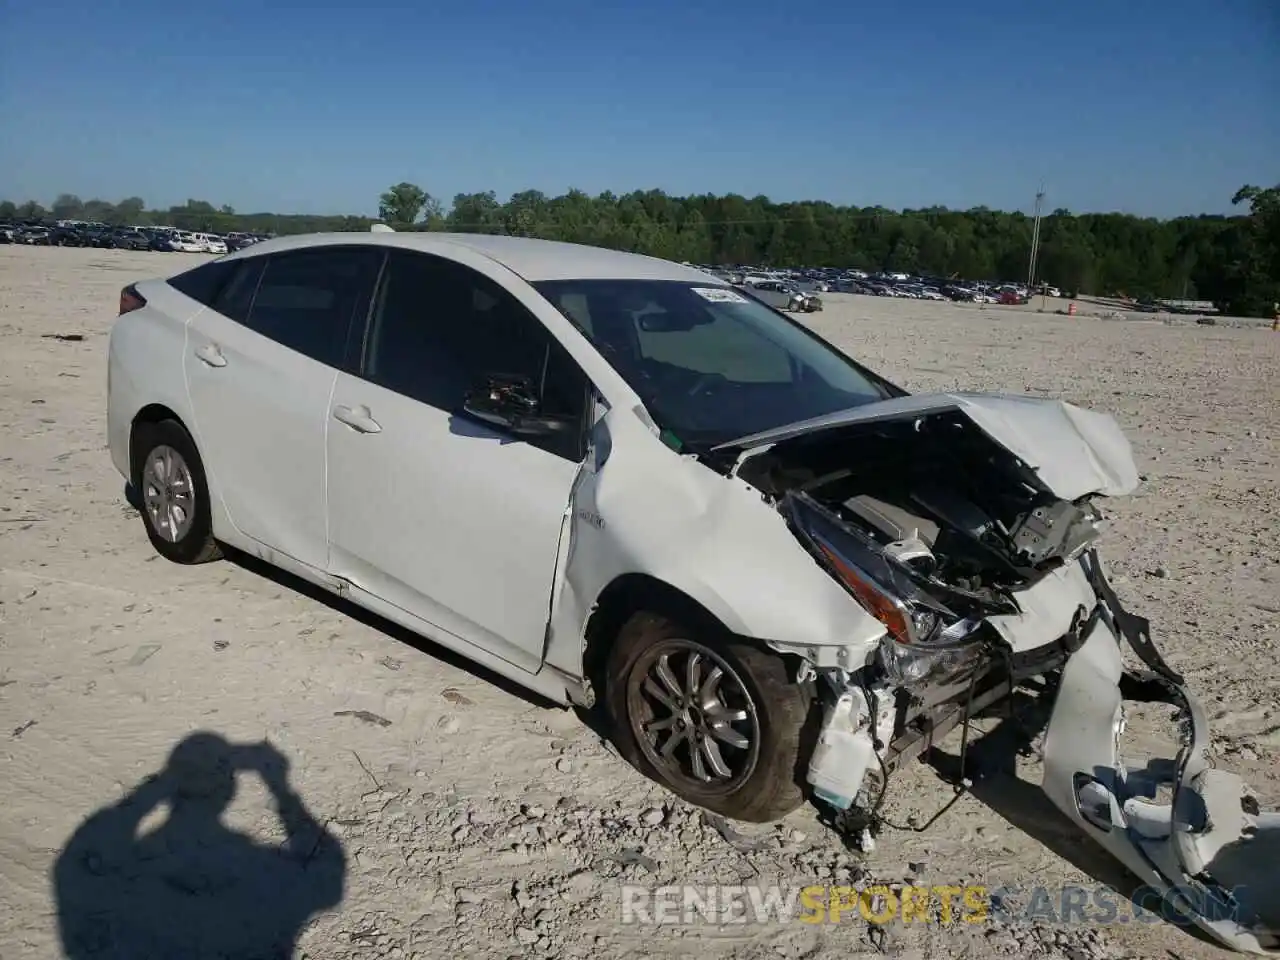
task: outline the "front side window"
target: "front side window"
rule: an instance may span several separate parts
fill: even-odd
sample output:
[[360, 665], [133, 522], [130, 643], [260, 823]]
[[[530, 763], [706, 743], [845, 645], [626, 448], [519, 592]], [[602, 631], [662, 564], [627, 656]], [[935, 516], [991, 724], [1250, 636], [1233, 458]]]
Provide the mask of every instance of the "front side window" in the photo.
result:
[[655, 420], [685, 446], [703, 448], [783, 425], [890, 397], [895, 388], [801, 327], [749, 296], [730, 287], [671, 281], [593, 279], [536, 282], [533, 286], [579, 328], [642, 399]]
[[246, 325], [255, 331], [324, 364], [337, 367], [342, 364], [353, 319], [359, 310], [367, 306], [382, 258], [381, 250], [366, 248], [321, 248], [271, 255], [267, 261], [253, 297]]
[[[546, 327], [500, 285], [478, 272], [450, 260], [401, 250], [390, 251], [372, 313], [362, 369], [365, 379], [450, 414], [461, 414], [467, 395], [495, 376], [526, 377], [533, 385], [542, 415], [580, 419], [585, 414], [588, 383], [584, 374]], [[530, 441], [555, 453], [577, 459], [578, 437]]]

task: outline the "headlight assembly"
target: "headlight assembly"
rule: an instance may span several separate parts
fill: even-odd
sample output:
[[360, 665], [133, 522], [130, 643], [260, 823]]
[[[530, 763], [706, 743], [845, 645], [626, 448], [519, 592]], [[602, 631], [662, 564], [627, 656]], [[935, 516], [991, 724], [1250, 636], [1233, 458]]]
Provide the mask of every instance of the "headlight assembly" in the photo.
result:
[[897, 686], [908, 686], [924, 683], [945, 683], [956, 682], [969, 674], [983, 659], [981, 642], [968, 641], [928, 644], [905, 644], [886, 636], [881, 642], [878, 651], [878, 659], [887, 679]]
[[895, 561], [887, 557], [875, 543], [857, 534], [828, 511], [808, 498], [793, 498], [791, 521], [815, 555], [863, 608], [885, 626], [887, 632], [879, 647], [879, 661], [890, 681], [903, 685], [957, 678], [981, 661], [983, 645], [977, 633], [983, 621], [959, 617], [938, 601], [926, 594]]

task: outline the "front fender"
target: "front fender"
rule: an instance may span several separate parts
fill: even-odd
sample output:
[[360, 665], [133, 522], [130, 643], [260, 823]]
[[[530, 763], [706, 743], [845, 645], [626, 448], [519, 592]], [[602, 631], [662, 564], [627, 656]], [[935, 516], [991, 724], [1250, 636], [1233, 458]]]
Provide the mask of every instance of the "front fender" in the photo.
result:
[[557, 592], [546, 659], [554, 666], [581, 675], [585, 626], [599, 597], [615, 579], [633, 573], [657, 579], [691, 597], [735, 634], [761, 639], [778, 651], [800, 654], [818, 666], [860, 666], [885, 631], [882, 625], [862, 609], [804, 550], [776, 509], [745, 481], [720, 475], [698, 461], [669, 449], [629, 411], [610, 410], [596, 425], [590, 451], [571, 498], [570, 542]]

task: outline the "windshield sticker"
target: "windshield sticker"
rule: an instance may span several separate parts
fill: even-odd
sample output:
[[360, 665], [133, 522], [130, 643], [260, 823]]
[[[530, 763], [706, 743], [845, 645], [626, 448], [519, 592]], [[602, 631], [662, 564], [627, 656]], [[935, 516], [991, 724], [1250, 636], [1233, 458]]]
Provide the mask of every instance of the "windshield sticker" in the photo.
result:
[[709, 302], [730, 303], [748, 303], [747, 299], [742, 294], [730, 289], [716, 287], [718, 288], [692, 288], [693, 292]]

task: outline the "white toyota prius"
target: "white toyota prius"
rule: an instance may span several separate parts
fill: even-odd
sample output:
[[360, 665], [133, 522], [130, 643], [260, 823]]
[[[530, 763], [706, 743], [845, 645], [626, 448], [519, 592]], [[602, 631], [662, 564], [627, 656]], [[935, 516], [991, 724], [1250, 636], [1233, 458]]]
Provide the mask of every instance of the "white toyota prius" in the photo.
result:
[[[1241, 950], [1277, 949], [1276, 869], [1280, 816], [1263, 812], [1237, 776], [1208, 765], [1205, 713], [1151, 643], [1147, 621], [1124, 610], [1099, 562], [1100, 500], [1130, 492], [1139, 482], [1129, 445], [1111, 417], [1052, 400], [985, 394], [912, 395], [857, 363], [794, 320], [711, 275], [666, 261], [589, 247], [514, 237], [378, 232], [271, 239], [174, 276], [125, 287], [109, 345], [110, 456], [136, 492], [151, 543], [175, 563], [213, 561], [227, 545], [298, 574], [560, 703], [602, 708], [620, 751], [642, 771], [690, 802], [739, 820], [775, 820], [811, 797], [847, 817], [874, 814], [894, 768], [1027, 685], [1053, 703], [1044, 744], [1044, 790], [1068, 818], [1212, 935]], [[1154, 700], [1177, 707], [1171, 757], [1136, 767], [1122, 751], [1126, 702]]]

